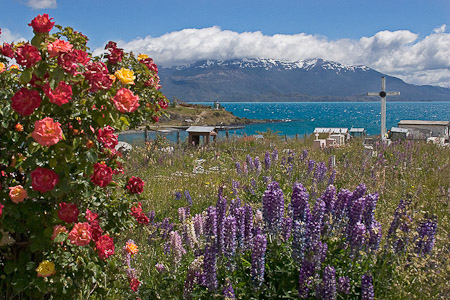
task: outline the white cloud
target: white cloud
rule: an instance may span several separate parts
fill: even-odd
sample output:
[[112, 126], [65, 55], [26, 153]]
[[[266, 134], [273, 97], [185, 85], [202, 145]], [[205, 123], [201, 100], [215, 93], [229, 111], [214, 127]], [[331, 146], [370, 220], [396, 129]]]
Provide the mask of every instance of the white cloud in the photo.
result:
[[1, 28], [0, 41], [0, 45], [4, 43], [4, 42], [8, 43], [15, 42], [25, 41], [26, 39], [17, 34], [12, 33], [8, 28]]
[[57, 7], [57, 3], [56, 0], [28, 0], [27, 5], [28, 6], [36, 10], [41, 9], [53, 9]]
[[420, 38], [418, 34], [407, 30], [391, 31], [381, 31], [372, 36], [358, 39], [348, 39], [330, 40], [322, 36], [301, 33], [289, 35], [280, 34], [268, 36], [260, 32], [247, 32], [239, 33], [222, 29], [216, 26], [200, 29], [189, 29], [168, 33], [158, 37], [152, 37], [138, 38], [129, 42], [119, 42], [119, 46], [136, 53], [145, 53], [153, 57], [156, 63], [164, 66], [168, 66], [193, 62], [198, 60], [213, 59], [250, 58], [256, 57], [286, 60], [295, 60], [313, 58], [321, 58], [347, 64], [359, 64], [366, 65], [381, 72], [401, 78], [408, 82], [416, 84], [429, 84], [450, 87], [450, 33], [445, 33], [446, 25], [442, 25], [427, 36]]

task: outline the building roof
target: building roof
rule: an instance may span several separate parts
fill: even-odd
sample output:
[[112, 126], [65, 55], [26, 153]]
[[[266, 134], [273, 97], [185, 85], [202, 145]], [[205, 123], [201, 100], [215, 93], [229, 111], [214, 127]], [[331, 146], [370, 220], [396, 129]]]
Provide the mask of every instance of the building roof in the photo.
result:
[[393, 133], [405, 133], [405, 134], [409, 132], [409, 130], [405, 128], [393, 127], [391, 129], [392, 134]]
[[315, 128], [314, 133], [330, 133], [335, 134], [344, 133], [348, 133], [348, 128]]
[[351, 133], [361, 133], [365, 132], [365, 128], [353, 128], [353, 127], [348, 131]]
[[191, 126], [185, 131], [189, 132], [206, 133], [210, 133], [214, 131], [215, 129], [215, 127], [211, 126]]
[[399, 127], [401, 125], [427, 125], [448, 126], [450, 125], [450, 121], [436, 121], [418, 120], [400, 120], [398, 123]]

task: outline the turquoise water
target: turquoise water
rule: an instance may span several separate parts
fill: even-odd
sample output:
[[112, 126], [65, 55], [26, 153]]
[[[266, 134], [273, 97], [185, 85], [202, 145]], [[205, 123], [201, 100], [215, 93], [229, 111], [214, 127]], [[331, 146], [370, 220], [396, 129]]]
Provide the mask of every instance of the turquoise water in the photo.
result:
[[[271, 130], [293, 138], [296, 134], [300, 136], [313, 133], [315, 127], [343, 127], [347, 128], [356, 127], [364, 127], [369, 135], [379, 134], [380, 130], [381, 107], [380, 102], [259, 102], [255, 103], [221, 102], [222, 106], [236, 116], [254, 119], [270, 119], [283, 120], [283, 122], [248, 125], [244, 129], [230, 131], [230, 135], [251, 135]], [[450, 120], [450, 102], [387, 102], [387, 109], [386, 125], [388, 129], [397, 125], [398, 121], [403, 120]], [[133, 135], [119, 136], [120, 140], [134, 143], [144, 138], [142, 133]], [[176, 133], [166, 136], [170, 140], [175, 141]], [[182, 141], [187, 137], [184, 131], [180, 135]], [[220, 132], [218, 136], [224, 136], [225, 132]], [[200, 103], [209, 105], [213, 103]]]

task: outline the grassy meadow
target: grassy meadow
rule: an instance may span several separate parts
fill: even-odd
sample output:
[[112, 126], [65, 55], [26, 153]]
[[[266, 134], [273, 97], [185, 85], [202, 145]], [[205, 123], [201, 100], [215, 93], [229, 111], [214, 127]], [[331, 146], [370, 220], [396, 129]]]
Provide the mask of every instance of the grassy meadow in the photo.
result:
[[[145, 180], [145, 188], [141, 196], [142, 209], [150, 214], [150, 225], [137, 225], [134, 230], [121, 233], [122, 244], [131, 239], [138, 245], [139, 251], [122, 269], [124, 274], [115, 274], [116, 280], [109, 293], [109, 299], [299, 299], [302, 290], [304, 299], [450, 299], [450, 245], [449, 241], [450, 219], [450, 149], [417, 141], [396, 141], [389, 145], [375, 144], [373, 154], [365, 151], [361, 140], [355, 139], [344, 147], [312, 151], [312, 140], [282, 139], [274, 133], [266, 132], [263, 139], [248, 137], [220, 141], [208, 147], [194, 148], [178, 144], [171, 152], [164, 140], [155, 141], [141, 148], [136, 148], [126, 156], [125, 175], [132, 174]], [[318, 259], [313, 247], [302, 254], [302, 261], [316, 262], [314, 272], [302, 279], [306, 268], [293, 253], [295, 248], [308, 239], [304, 231], [301, 240], [286, 220], [292, 215], [292, 196], [295, 182], [300, 183], [309, 195], [309, 206], [314, 220], [320, 207], [315, 200], [322, 197], [331, 182], [335, 188], [334, 200], [341, 189], [346, 189], [356, 194], [361, 183], [365, 184], [365, 195], [379, 194], [373, 218], [381, 225], [382, 238], [377, 245], [369, 247], [369, 226], [363, 242], [350, 240], [344, 221], [336, 219], [326, 206], [317, 246], [326, 244], [324, 255]], [[211, 206], [220, 212], [220, 202], [226, 199], [223, 225], [235, 240], [239, 238], [239, 230], [232, 230], [234, 222], [233, 213], [249, 203], [253, 209], [253, 236], [263, 237], [267, 249], [262, 261], [264, 276], [258, 279], [253, 270], [257, 261], [255, 245], [245, 246], [242, 241], [222, 242], [223, 247], [213, 257], [214, 275], [205, 275], [210, 256], [205, 248], [218, 241], [208, 235], [208, 221], [211, 217]], [[284, 196], [283, 219], [278, 231], [271, 231], [263, 201], [271, 181], [276, 181]], [[137, 293], [131, 292], [126, 283], [126, 272], [137, 272], [141, 284]], [[426, 220], [437, 220], [437, 234], [424, 233], [418, 229]], [[362, 287], [361, 276], [372, 276], [373, 290]], [[197, 219], [204, 220], [204, 227], [195, 229], [194, 237], [188, 232], [197, 225]], [[418, 248], [419, 242], [432, 246], [431, 253]], [[340, 277], [347, 278], [349, 287], [340, 282]], [[256, 156], [260, 161], [260, 169], [254, 166]], [[263, 212], [263, 220], [258, 219], [258, 209]], [[176, 236], [181, 237], [182, 244], [176, 244]], [[331, 156], [335, 156], [335, 166], [331, 165]], [[302, 221], [296, 223], [301, 233]], [[238, 245], [231, 248], [226, 242]], [[249, 164], [248, 155], [254, 163]]]

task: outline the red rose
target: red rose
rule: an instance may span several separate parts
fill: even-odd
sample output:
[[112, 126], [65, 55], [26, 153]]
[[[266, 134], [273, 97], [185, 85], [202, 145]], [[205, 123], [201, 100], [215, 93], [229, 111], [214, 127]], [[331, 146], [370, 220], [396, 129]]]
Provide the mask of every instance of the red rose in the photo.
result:
[[115, 254], [115, 249], [113, 239], [108, 234], [104, 234], [106, 235], [101, 236], [96, 243], [96, 248], [99, 258], [103, 260], [110, 256]]
[[137, 278], [132, 278], [130, 281], [130, 286], [131, 290], [134, 290], [132, 291], [137, 292], [137, 290], [138, 290], [141, 283]]
[[58, 60], [58, 65], [66, 72], [70, 74], [74, 75], [77, 71], [78, 66], [77, 55], [74, 51], [69, 51], [71, 52], [66, 52], [59, 55]]
[[32, 27], [34, 32], [37, 33], [46, 33], [50, 32], [56, 22], [51, 22], [52, 18], [49, 19], [49, 15], [47, 14], [40, 15], [40, 14], [32, 20], [28, 25]]
[[79, 246], [84, 246], [88, 245], [92, 238], [91, 237], [91, 230], [90, 225], [86, 222], [84, 223], [76, 223], [72, 229], [69, 233], [68, 238], [71, 242], [71, 243], [76, 245]]
[[160, 99], [158, 102], [159, 106], [163, 109], [167, 109], [168, 106], [168, 102], [164, 99]]
[[12, 58], [14, 57], [14, 51], [13, 44], [3, 43], [3, 45], [4, 46], [0, 47], [1, 54], [7, 57]]
[[131, 209], [131, 213], [130, 213], [133, 217], [138, 218], [139, 216], [142, 212], [142, 208], [141, 205], [143, 205], [139, 202], [137, 205], [137, 207], [132, 207]]
[[28, 116], [32, 114], [36, 108], [40, 106], [41, 102], [41, 98], [38, 91], [33, 90], [29, 90], [26, 88], [22, 88], [11, 98], [12, 102], [11, 105], [12, 109], [18, 113], [23, 116]]
[[159, 121], [159, 116], [153, 116], [152, 119], [155, 123]]
[[59, 203], [58, 217], [63, 221], [68, 223], [72, 223], [77, 221], [78, 219], [79, 211], [76, 205], [77, 204], [61, 202], [63, 203]]
[[68, 84], [63, 81], [60, 81], [57, 87], [53, 90], [51, 89], [49, 84], [48, 83], [43, 86], [43, 90], [46, 95], [49, 99], [49, 102], [56, 104], [61, 107], [64, 104], [68, 103], [72, 96], [72, 86]]
[[139, 62], [145, 65], [150, 70], [156, 73], [158, 73], [158, 68], [156, 64], [154, 62], [152, 58], [146, 58], [139, 61]]
[[2, 211], [4, 207], [4, 205], [2, 204], [0, 204], [0, 218], [2, 215]]
[[94, 184], [99, 186], [102, 187], [106, 187], [112, 180], [112, 169], [106, 165], [101, 163], [95, 163], [94, 166], [94, 172], [91, 176], [91, 180]]
[[143, 213], [141, 213], [136, 219], [138, 223], [146, 225], [149, 223], [149, 219], [148, 216]]
[[59, 177], [57, 173], [52, 170], [44, 168], [38, 167], [30, 173], [32, 181], [32, 186], [33, 190], [38, 191], [43, 193], [46, 192], [53, 190], [56, 185], [57, 185], [59, 181]]
[[34, 46], [27, 43], [17, 48], [15, 55], [16, 62], [20, 65], [28, 68], [31, 67], [36, 64], [36, 63], [42, 59], [39, 50], [35, 47]]
[[97, 220], [98, 214], [94, 213], [88, 209], [86, 209], [85, 217], [88, 222], [90, 223], [94, 221], [96, 218]]
[[106, 90], [112, 87], [113, 81], [109, 74], [106, 65], [102, 62], [98, 61], [96, 62], [92, 62], [86, 65], [86, 70], [84, 73], [85, 78], [88, 80], [91, 86], [90, 91], [92, 92], [96, 92], [99, 90]]
[[106, 58], [107, 56], [108, 62], [109, 64], [113, 64], [114, 65], [121, 61], [122, 61], [123, 54], [124, 54], [122, 49], [114, 47], [115, 48], [109, 48], [110, 53], [105, 55]]
[[94, 220], [90, 223], [92, 239], [94, 242], [98, 241], [101, 236], [103, 232], [103, 229], [100, 227], [99, 222], [98, 220]]
[[140, 194], [142, 193], [145, 182], [141, 179], [138, 177], [133, 176], [133, 177], [130, 178], [126, 187], [131, 193]]
[[97, 135], [97, 140], [106, 148], [110, 149], [114, 149], [115, 147], [118, 143], [118, 135], [113, 134], [115, 130], [111, 126], [107, 126], [102, 129], [99, 129]]

